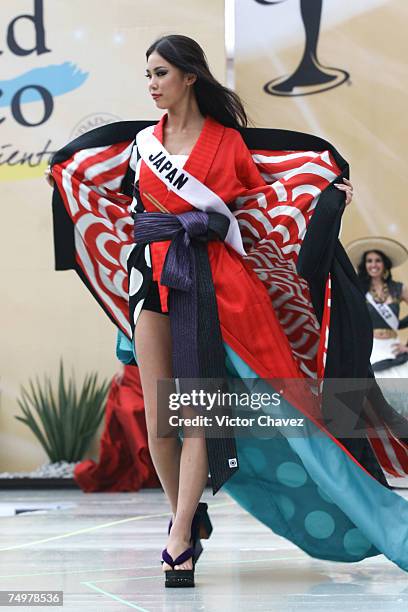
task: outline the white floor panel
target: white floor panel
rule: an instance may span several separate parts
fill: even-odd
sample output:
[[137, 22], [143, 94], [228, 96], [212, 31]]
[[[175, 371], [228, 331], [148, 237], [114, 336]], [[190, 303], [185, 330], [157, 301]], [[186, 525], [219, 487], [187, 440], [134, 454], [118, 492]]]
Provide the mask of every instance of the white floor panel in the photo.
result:
[[[63, 611], [117, 612], [126, 610], [180, 612], [193, 610], [232, 612], [265, 611], [288, 612], [309, 610], [315, 612], [377, 610], [381, 612], [408, 611], [408, 575], [382, 556], [351, 564], [329, 562], [312, 559], [287, 541], [275, 535], [221, 492], [214, 497], [207, 488], [202, 501], [207, 501], [214, 530], [210, 539], [203, 542], [205, 550], [196, 567], [196, 587], [192, 589], [165, 589], [159, 554], [165, 545], [169, 512], [163, 493], [157, 489], [126, 494], [84, 494], [75, 490], [57, 491], [4, 491], [0, 493], [0, 506], [38, 507], [42, 504], [61, 503], [62, 509], [1, 517], [0, 550], [0, 590], [64, 590], [64, 604]], [[408, 490], [399, 490], [400, 495], [407, 497]], [[33, 610], [27, 607], [1, 609]], [[36, 607], [39, 611], [52, 608]]]

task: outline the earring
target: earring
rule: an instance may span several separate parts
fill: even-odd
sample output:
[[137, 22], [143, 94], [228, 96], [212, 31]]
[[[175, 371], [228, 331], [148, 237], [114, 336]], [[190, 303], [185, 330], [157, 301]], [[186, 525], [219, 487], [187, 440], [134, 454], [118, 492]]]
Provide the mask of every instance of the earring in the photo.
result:
[[387, 280], [389, 278], [390, 274], [389, 270], [387, 270], [383, 273], [382, 277], [383, 275], [383, 280]]

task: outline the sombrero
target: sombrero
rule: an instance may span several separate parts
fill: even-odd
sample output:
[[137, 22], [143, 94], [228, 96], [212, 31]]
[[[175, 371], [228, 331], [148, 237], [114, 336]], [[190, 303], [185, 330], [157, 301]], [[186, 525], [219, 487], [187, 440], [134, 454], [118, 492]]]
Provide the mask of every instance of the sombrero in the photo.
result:
[[383, 237], [374, 237], [366, 237], [352, 241], [346, 246], [346, 250], [349, 257], [354, 266], [357, 267], [361, 260], [364, 253], [370, 251], [381, 251], [391, 259], [392, 267], [396, 267], [405, 262], [408, 258], [408, 251], [405, 246], [395, 240]]

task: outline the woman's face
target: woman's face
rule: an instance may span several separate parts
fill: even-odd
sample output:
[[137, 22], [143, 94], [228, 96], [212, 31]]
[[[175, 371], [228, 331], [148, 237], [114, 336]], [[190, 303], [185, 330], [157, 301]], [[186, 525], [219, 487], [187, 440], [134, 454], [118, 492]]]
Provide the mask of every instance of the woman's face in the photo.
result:
[[366, 254], [365, 262], [366, 268], [368, 275], [372, 278], [376, 278], [381, 277], [385, 269], [383, 261], [381, 257], [378, 253], [374, 252], [370, 252]]
[[193, 82], [192, 75], [188, 75], [184, 73], [178, 68], [168, 62], [156, 52], [152, 52], [147, 62], [146, 69], [146, 74], [149, 92], [155, 101], [157, 108], [166, 109], [172, 108], [182, 100], [189, 88], [189, 83]]

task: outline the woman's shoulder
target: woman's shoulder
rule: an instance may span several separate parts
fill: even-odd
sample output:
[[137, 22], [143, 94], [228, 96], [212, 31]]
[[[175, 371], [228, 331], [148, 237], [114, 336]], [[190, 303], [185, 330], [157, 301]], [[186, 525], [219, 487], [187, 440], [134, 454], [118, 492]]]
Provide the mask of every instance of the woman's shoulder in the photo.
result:
[[229, 147], [237, 152], [245, 150], [247, 150], [247, 147], [243, 138], [240, 132], [237, 128], [225, 126], [224, 127], [223, 144]]
[[242, 136], [240, 132], [237, 128], [226, 126], [224, 126], [225, 132], [226, 137], [234, 140], [243, 141]]

